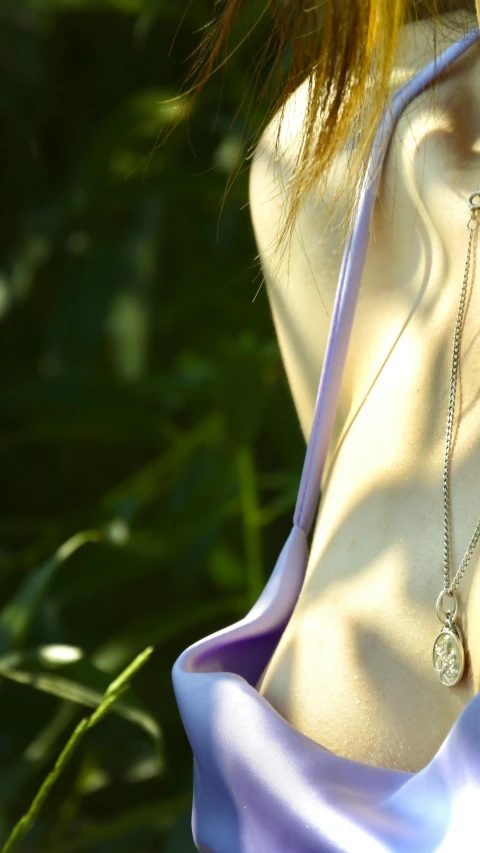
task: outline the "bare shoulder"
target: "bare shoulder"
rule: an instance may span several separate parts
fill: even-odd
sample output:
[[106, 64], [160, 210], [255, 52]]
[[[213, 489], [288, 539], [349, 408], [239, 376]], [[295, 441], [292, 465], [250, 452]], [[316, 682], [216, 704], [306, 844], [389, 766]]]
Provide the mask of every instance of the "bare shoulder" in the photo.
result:
[[[251, 164], [249, 197], [252, 222], [258, 250], [258, 257], [287, 376], [302, 431], [307, 440], [310, 431], [316, 394], [325, 352], [343, 253], [341, 223], [347, 211], [345, 206], [338, 205], [334, 219], [331, 213], [332, 199], [337, 196], [345, 177], [348, 152], [339, 151], [335, 162], [320, 192], [311, 193], [306, 199], [295, 223], [295, 231], [289, 253], [282, 253], [279, 240], [289, 200], [289, 186], [300, 148], [308, 94], [307, 80], [289, 98], [282, 116], [278, 112], [266, 128], [257, 145]], [[429, 20], [410, 24], [403, 28], [391, 81], [392, 89], [397, 88], [452, 42], [459, 38], [459, 27], [437, 27]], [[337, 428], [341, 428], [341, 412], [348, 413], [353, 393], [353, 377], [348, 375], [348, 364], [342, 385]], [[475, 24], [471, 15], [468, 23]]]
[[[252, 220], [261, 260], [265, 268], [266, 277], [270, 280], [278, 255], [278, 238], [289, 196], [289, 185], [300, 149], [308, 95], [308, 81], [305, 81], [289, 98], [282, 115], [276, 114], [263, 133], [254, 152], [250, 173], [250, 204]], [[411, 23], [403, 27], [399, 40], [396, 59], [391, 79], [392, 92], [410, 78], [450, 44], [458, 39], [462, 30], [474, 25], [476, 20], [474, 15], [461, 10], [441, 16], [441, 26], [430, 19]], [[325, 181], [323, 195], [315, 192], [315, 198], [305, 200], [309, 217], [316, 219], [313, 230], [322, 250], [329, 253], [338, 249], [341, 243], [341, 236], [338, 224], [343, 219], [345, 208], [339, 207], [339, 216], [328, 226], [332, 199], [337, 196], [345, 180], [347, 151], [338, 151], [337, 159]], [[325, 294], [325, 309], [332, 303], [328, 288]]]
[[[250, 205], [252, 221], [267, 285], [285, 276], [289, 267], [298, 263], [300, 254], [304, 254], [311, 246], [305, 242], [307, 225], [314, 220], [311, 235], [315, 234], [315, 242], [320, 241], [324, 250], [329, 251], [331, 246], [340, 245], [340, 235], [334, 224], [327, 228], [331, 201], [340, 184], [343, 157], [341, 152], [322, 193], [309, 194], [297, 220], [292, 248], [287, 259], [278, 242], [290, 198], [290, 187], [299, 155], [308, 95], [308, 81], [304, 82], [289, 98], [282, 113], [277, 113], [264, 131], [255, 150], [250, 171]], [[323, 306], [324, 313], [330, 315], [328, 299]], [[321, 229], [316, 228], [318, 224], [324, 225]]]
[[250, 203], [251, 217], [258, 250], [258, 257], [287, 376], [303, 434], [308, 438], [313, 416], [313, 407], [327, 340], [341, 260], [341, 231], [332, 226], [329, 200], [325, 195], [310, 194], [298, 214], [292, 239], [287, 251], [278, 243], [289, 202], [289, 186], [299, 152], [303, 120], [306, 108], [307, 88], [306, 82], [294, 92], [287, 103], [282, 118], [277, 114], [266, 128], [256, 148], [250, 170]]

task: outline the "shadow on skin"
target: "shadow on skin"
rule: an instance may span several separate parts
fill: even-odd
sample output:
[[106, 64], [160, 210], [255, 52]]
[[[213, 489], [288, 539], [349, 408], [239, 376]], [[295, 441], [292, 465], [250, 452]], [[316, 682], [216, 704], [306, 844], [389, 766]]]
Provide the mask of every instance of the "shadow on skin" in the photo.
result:
[[[455, 78], [442, 99], [433, 124], [423, 110], [414, 107], [399, 121], [397, 137], [389, 152], [373, 223], [374, 238], [368, 250], [346, 370], [347, 377], [358, 377], [352, 408], [339, 439], [332, 443], [305, 582], [290, 621], [259, 684], [260, 692], [298, 729], [333, 752], [368, 763], [416, 771], [428, 763], [472, 695], [479, 689], [480, 591], [477, 549], [472, 558], [458, 593], [463, 633], [472, 650], [472, 670], [453, 691], [441, 686], [432, 671], [431, 648], [440, 628], [434, 605], [442, 584], [443, 538], [442, 475], [452, 342], [467, 243], [468, 195], [478, 174], [477, 127], [467, 118], [468, 98], [454, 89]], [[480, 514], [478, 483], [480, 472], [480, 419], [473, 416], [479, 397], [478, 305], [470, 284], [461, 355], [462, 381], [458, 382], [451, 475], [453, 571], [457, 570]], [[281, 318], [302, 358], [309, 360], [301, 329], [292, 323], [285, 305]], [[310, 261], [313, 274], [320, 275], [319, 263], [313, 242]], [[388, 327], [383, 324], [387, 303], [391, 305]], [[316, 388], [320, 370], [307, 381]]]
[[[441, 478], [432, 478], [422, 461], [443, 458], [444, 425], [432, 435], [430, 424], [435, 421], [432, 410], [437, 405], [432, 395], [422, 399], [415, 416], [415, 451], [413, 460], [407, 456], [393, 472], [376, 472], [377, 483], [365, 494], [363, 487], [368, 470], [355, 473], [364, 491], [356, 501], [351, 496], [331, 507], [328, 496], [320, 511], [306, 579], [292, 619], [273, 657], [273, 667], [266, 674], [260, 690], [293, 725], [337, 754], [384, 766], [417, 771], [429, 761], [473, 693], [471, 679], [466, 679], [452, 692], [437, 683], [431, 666], [431, 647], [440, 627], [433, 607], [442, 581], [442, 537]], [[453, 507], [454, 555], [459, 553], [457, 537], [463, 551], [477, 522], [478, 508], [474, 499], [480, 466], [480, 447], [477, 440], [470, 451], [455, 459], [452, 493], [462, 497]], [[333, 475], [337, 474], [343, 487], [354, 478], [349, 458], [344, 462], [338, 446], [329, 470], [326, 488], [338, 488]], [[459, 601], [464, 622], [469, 613], [470, 594], [475, 575], [475, 557], [462, 583]], [[377, 443], [367, 428], [356, 437], [354, 423], [349, 424], [349, 444], [360, 461], [363, 455], [362, 440]], [[433, 374], [440, 369], [446, 344], [440, 340], [434, 348]], [[392, 460], [403, 454], [385, 438]], [[436, 387], [426, 374], [425, 387]]]
[[[261, 692], [292, 725], [333, 752], [368, 763], [416, 771], [429, 762], [451, 726], [473, 694], [471, 680], [466, 678], [451, 692], [437, 682], [431, 665], [432, 642], [440, 629], [434, 606], [441, 573], [438, 565], [424, 577], [419, 569], [431, 561], [431, 539], [439, 539], [432, 523], [427, 520], [418, 480], [405, 489], [398, 488], [395, 500], [414, 500], [412, 509], [425, 540], [422, 550], [398, 517], [398, 525], [386, 530], [394, 489], [383, 489], [368, 496], [346, 519], [340, 531], [329, 540], [320, 560], [304, 587], [291, 620], [273, 656], [273, 668], [264, 675]], [[468, 602], [468, 577], [459, 603]]]

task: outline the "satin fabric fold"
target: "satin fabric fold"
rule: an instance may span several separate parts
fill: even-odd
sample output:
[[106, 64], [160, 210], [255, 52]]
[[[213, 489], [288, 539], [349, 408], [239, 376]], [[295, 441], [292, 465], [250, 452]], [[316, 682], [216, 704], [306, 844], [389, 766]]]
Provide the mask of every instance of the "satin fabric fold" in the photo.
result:
[[416, 774], [375, 767], [339, 757], [293, 728], [255, 688], [292, 614], [302, 586], [309, 554], [308, 539], [335, 413], [368, 238], [370, 219], [383, 155], [398, 116], [408, 103], [480, 36], [477, 27], [430, 64], [396, 93], [392, 110], [386, 112], [378, 132], [356, 222], [346, 248], [294, 520], [294, 524], [273, 571], [259, 599], [243, 619], [191, 645], [177, 659], [171, 672], [177, 702], [194, 757], [192, 831], [200, 853], [378, 853], [448, 853], [476, 850], [476, 805], [480, 803], [480, 693], [473, 697], [452, 728], [431, 762]]

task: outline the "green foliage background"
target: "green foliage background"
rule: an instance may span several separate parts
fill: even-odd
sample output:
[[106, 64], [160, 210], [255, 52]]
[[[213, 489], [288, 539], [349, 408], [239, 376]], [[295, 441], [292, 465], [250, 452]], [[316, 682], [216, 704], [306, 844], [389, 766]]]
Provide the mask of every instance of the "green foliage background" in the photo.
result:
[[0, 455], [2, 474], [0, 540], [0, 844], [25, 811], [79, 719], [98, 702], [109, 682], [149, 643], [156, 651], [116, 710], [86, 736], [20, 849], [28, 853], [193, 853], [190, 826], [192, 757], [173, 698], [170, 674], [174, 659], [186, 645], [242, 616], [261, 591], [288, 533], [305, 448], [284, 375], [264, 288], [255, 298], [261, 281], [249, 218], [246, 168], [233, 181], [221, 213], [224, 188], [263, 119], [266, 105], [250, 98], [248, 83], [269, 22], [261, 23], [251, 43], [233, 56], [225, 71], [212, 78], [187, 123], [183, 119], [170, 139], [151, 157], [157, 134], [175, 113], [158, 103], [177, 94], [201, 26], [210, 18], [211, 3], [156, 0], [3, 0], [0, 11], [1, 228], [0, 233]]

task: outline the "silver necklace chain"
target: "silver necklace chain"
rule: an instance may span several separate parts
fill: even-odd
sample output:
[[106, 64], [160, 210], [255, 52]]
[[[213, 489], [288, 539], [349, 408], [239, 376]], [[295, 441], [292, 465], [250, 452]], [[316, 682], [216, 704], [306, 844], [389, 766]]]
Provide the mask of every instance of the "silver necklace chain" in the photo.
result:
[[[472, 214], [466, 226], [469, 232], [464, 274], [455, 326], [449, 394], [443, 476], [444, 542], [444, 556], [443, 571], [444, 587], [438, 596], [436, 608], [437, 615], [443, 626], [433, 645], [433, 665], [435, 673], [442, 684], [449, 687], [455, 686], [462, 678], [465, 660], [462, 632], [456, 622], [458, 611], [458, 601], [455, 594], [466, 570], [480, 536], [480, 518], [477, 524], [474, 533], [459, 567], [452, 581], [450, 583], [450, 490], [449, 479], [452, 441], [460, 347], [463, 328], [467, 289], [470, 271], [473, 240], [478, 227], [477, 212], [480, 208], [480, 191], [474, 191], [467, 200]], [[448, 597], [454, 606], [445, 609], [443, 600]]]
[[473, 238], [478, 225], [476, 214], [476, 208], [472, 207], [471, 217], [467, 225], [469, 235], [463, 280], [454, 333], [453, 350], [446, 432], [446, 439], [443, 476], [444, 537], [444, 592], [450, 596], [458, 587], [467, 567], [480, 536], [480, 518], [477, 524], [472, 538], [453, 580], [450, 583], [450, 491], [449, 478], [450, 458], [453, 428], [461, 335], [463, 328], [467, 289], [470, 269]]

